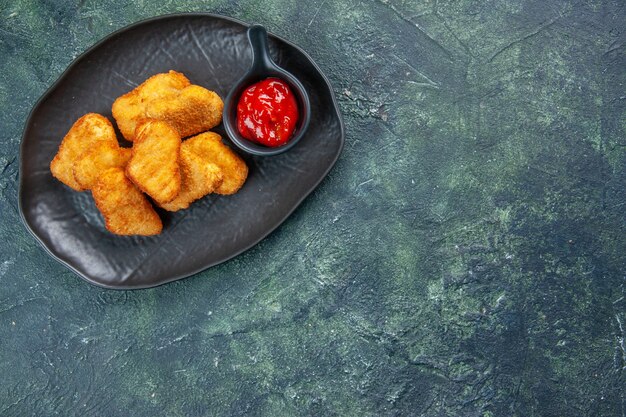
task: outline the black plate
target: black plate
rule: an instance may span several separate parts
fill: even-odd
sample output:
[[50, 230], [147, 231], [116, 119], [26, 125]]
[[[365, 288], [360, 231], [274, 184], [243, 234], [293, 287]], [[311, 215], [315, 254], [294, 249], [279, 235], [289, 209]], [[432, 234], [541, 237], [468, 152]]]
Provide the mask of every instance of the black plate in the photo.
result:
[[[331, 86], [319, 68], [303, 50], [278, 37], [270, 35], [270, 50], [276, 62], [299, 78], [311, 95], [312, 117], [308, 133], [296, 147], [281, 155], [269, 157], [245, 157], [250, 169], [249, 178], [239, 193], [231, 196], [210, 195], [192, 205], [190, 209], [176, 213], [160, 212], [164, 225], [163, 234], [153, 237], [119, 237], [108, 233], [89, 193], [76, 193], [52, 177], [48, 168], [61, 140], [76, 119], [88, 112], [97, 112], [111, 118], [111, 106], [115, 98], [127, 92], [153, 74], [173, 69], [184, 73], [192, 82], [213, 90], [225, 98], [229, 90], [246, 71], [251, 63], [251, 53], [246, 34], [247, 24], [232, 19], [209, 14], [184, 14], [160, 17], [135, 24], [110, 35], [76, 59], [60, 78], [42, 97], [31, 112], [24, 131], [21, 148], [19, 205], [24, 223], [52, 256], [91, 283], [108, 288], [146, 288], [186, 277], [236, 256], [254, 245], [280, 225], [321, 181], [336, 162], [344, 143], [343, 125]], [[221, 126], [216, 131], [225, 136]]]

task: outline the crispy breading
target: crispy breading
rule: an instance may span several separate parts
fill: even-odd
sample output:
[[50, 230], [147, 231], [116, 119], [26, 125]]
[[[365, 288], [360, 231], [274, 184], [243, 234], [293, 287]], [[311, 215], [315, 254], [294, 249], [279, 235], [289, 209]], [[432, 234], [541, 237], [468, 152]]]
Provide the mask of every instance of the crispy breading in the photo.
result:
[[186, 148], [187, 148], [207, 162], [215, 163], [223, 171], [223, 182], [214, 192], [224, 195], [234, 194], [243, 186], [248, 174], [248, 168], [244, 160], [223, 143], [219, 134], [212, 132], [206, 132], [189, 139], [184, 142]]
[[202, 132], [206, 131], [218, 125], [221, 121], [223, 109], [223, 102], [219, 96], [214, 92], [196, 85], [192, 85], [183, 89], [177, 97], [171, 101], [165, 100], [155, 100], [146, 107], [146, 113], [147, 117], [167, 122], [178, 130], [182, 137], [187, 137]]
[[133, 141], [135, 137], [135, 132], [137, 125], [141, 123], [146, 117], [145, 112], [148, 103], [157, 100], [170, 100], [177, 96], [180, 91], [191, 84], [189, 80], [182, 74], [175, 71], [169, 71], [169, 73], [163, 73], [157, 74], [149, 78], [143, 83], [128, 93], [117, 98], [113, 104], [112, 109], [113, 116], [123, 136], [128, 140]]
[[182, 143], [180, 151], [181, 183], [181, 189], [179, 194], [175, 199], [168, 203], [160, 205], [161, 207], [169, 211], [175, 211], [188, 208], [191, 203], [214, 191], [222, 184], [223, 178], [222, 170], [216, 165], [203, 159], [191, 151], [187, 145], [188, 141]]
[[162, 223], [158, 215], [144, 195], [126, 176], [122, 168], [117, 167], [107, 169], [99, 175], [98, 179], [92, 190], [93, 195], [96, 205], [103, 216], [107, 230], [117, 235], [156, 235], [162, 231]]
[[178, 195], [181, 185], [181, 178], [179, 166], [179, 153], [181, 142], [178, 132], [166, 123], [161, 121], [150, 120], [137, 127], [138, 135], [133, 145], [131, 158], [126, 168], [126, 173], [130, 180], [159, 204], [164, 204], [170, 202]]
[[116, 99], [112, 108], [113, 115], [124, 137], [129, 141], [133, 141], [137, 135], [136, 127], [147, 119], [163, 120], [167, 122], [179, 131], [182, 138], [208, 130], [218, 125], [221, 121], [223, 106], [223, 101], [216, 93], [196, 85], [191, 85], [190, 81], [181, 73], [174, 71], [154, 75], [130, 92]]
[[118, 144], [112, 124], [106, 117], [95, 113], [88, 113], [77, 120], [64, 137], [55, 156], [50, 165], [50, 169], [54, 177], [78, 192], [86, 190], [75, 179], [73, 171], [73, 167], [75, 163], [82, 155], [86, 151], [99, 142], [104, 142], [116, 145]]
[[131, 148], [120, 148], [117, 143], [113, 144], [107, 141], [103, 141], [95, 144], [80, 157], [75, 163], [73, 167], [73, 173], [76, 181], [83, 189], [90, 190], [95, 184], [99, 175], [108, 168], [118, 167], [124, 169], [131, 157]]

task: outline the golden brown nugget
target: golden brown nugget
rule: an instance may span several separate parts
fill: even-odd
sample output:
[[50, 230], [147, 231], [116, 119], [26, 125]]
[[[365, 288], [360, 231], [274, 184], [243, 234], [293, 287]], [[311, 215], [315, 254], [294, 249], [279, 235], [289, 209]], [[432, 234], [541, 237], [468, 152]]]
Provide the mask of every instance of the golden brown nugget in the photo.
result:
[[112, 109], [113, 115], [124, 137], [132, 142], [137, 135], [135, 130], [137, 126], [147, 119], [163, 120], [169, 123], [178, 130], [183, 138], [213, 128], [221, 122], [223, 107], [223, 102], [217, 94], [200, 86], [194, 85], [181, 73], [174, 71], [154, 75], [130, 92], [118, 98], [114, 103]]
[[146, 116], [153, 119], [162, 120], [167, 122], [178, 130], [182, 137], [186, 137], [206, 131], [216, 126], [221, 122], [224, 104], [221, 98], [214, 92], [197, 85], [191, 85], [182, 90], [180, 94], [177, 98], [171, 101], [163, 100], [156, 100], [149, 104], [146, 109]]
[[144, 123], [137, 128], [138, 135], [133, 145], [131, 158], [126, 168], [126, 174], [135, 185], [161, 205], [171, 201], [178, 195], [181, 185], [181, 178], [179, 166], [179, 153], [181, 142], [180, 136], [176, 130], [164, 122], [151, 120]]
[[168, 203], [161, 205], [161, 207], [169, 211], [175, 211], [188, 208], [191, 203], [214, 191], [222, 184], [223, 176], [221, 169], [216, 165], [206, 161], [191, 151], [187, 145], [188, 141], [182, 143], [180, 151], [181, 183], [181, 189], [179, 194], [175, 199]]
[[97, 143], [90, 149], [83, 153], [73, 167], [73, 172], [76, 182], [84, 189], [89, 190], [93, 188], [100, 174], [109, 168], [118, 167], [124, 169], [131, 157], [131, 148], [120, 148], [117, 143], [113, 144], [107, 141]]
[[103, 216], [107, 230], [118, 235], [156, 235], [162, 231], [162, 223], [159, 217], [147, 199], [141, 192], [126, 176], [122, 168], [117, 167], [108, 169], [100, 174], [92, 192], [96, 205]]
[[186, 148], [187, 148], [207, 162], [213, 163], [221, 169], [223, 174], [223, 182], [214, 192], [224, 195], [234, 194], [243, 186], [248, 174], [248, 168], [245, 162], [234, 152], [229, 147], [222, 143], [221, 136], [213, 132], [206, 132], [189, 139], [184, 142]]
[[175, 71], [169, 71], [169, 73], [163, 73], [154, 75], [130, 92], [116, 99], [112, 107], [112, 113], [123, 136], [128, 140], [133, 141], [135, 137], [135, 132], [137, 125], [141, 123], [146, 117], [146, 108], [148, 103], [157, 100], [170, 100], [177, 96], [180, 91], [191, 84], [189, 80], [182, 74]]
[[104, 142], [116, 145], [118, 144], [113, 127], [110, 121], [105, 117], [95, 113], [88, 113], [77, 120], [63, 139], [55, 156], [50, 165], [50, 169], [54, 177], [78, 192], [86, 190], [76, 181], [73, 171], [73, 166], [83, 153], [99, 142]]

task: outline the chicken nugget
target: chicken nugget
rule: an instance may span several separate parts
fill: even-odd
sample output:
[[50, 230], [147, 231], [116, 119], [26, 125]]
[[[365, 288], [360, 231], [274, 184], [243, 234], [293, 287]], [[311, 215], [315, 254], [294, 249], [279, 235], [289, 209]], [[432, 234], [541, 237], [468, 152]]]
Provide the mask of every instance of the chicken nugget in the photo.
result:
[[236, 193], [243, 185], [248, 175], [248, 168], [245, 162], [233, 151], [229, 147], [222, 143], [221, 136], [213, 132], [206, 132], [189, 139], [184, 142], [186, 148], [187, 148], [207, 162], [211, 162], [218, 166], [222, 171], [223, 175], [223, 183], [214, 191], [218, 194], [227, 195]]
[[107, 230], [118, 235], [156, 235], [162, 231], [162, 223], [159, 217], [147, 199], [141, 192], [126, 176], [122, 168], [117, 167], [108, 169], [99, 175], [98, 179], [93, 188], [92, 193], [97, 207], [104, 218]]
[[170, 100], [176, 97], [180, 91], [191, 84], [189, 80], [182, 74], [175, 71], [169, 71], [169, 73], [163, 73], [157, 74], [149, 78], [143, 83], [130, 92], [117, 98], [113, 104], [112, 109], [113, 116], [123, 136], [128, 140], [133, 141], [135, 137], [135, 132], [137, 125], [147, 118], [145, 112], [148, 103], [155, 100]]
[[81, 157], [76, 161], [73, 167], [73, 172], [76, 182], [84, 189], [88, 190], [93, 188], [100, 174], [107, 169], [115, 167], [125, 168], [131, 156], [131, 148], [120, 148], [117, 143], [113, 144], [107, 141], [102, 141], [93, 145], [92, 148], [83, 153]]
[[182, 137], [193, 135], [212, 128], [220, 123], [223, 109], [223, 102], [217, 94], [200, 86], [194, 85], [181, 73], [172, 70], [167, 73], [156, 74], [130, 92], [118, 98], [114, 103], [112, 109], [113, 115], [124, 137], [132, 142], [137, 135], [136, 128], [141, 122], [147, 119], [163, 120], [169, 123], [178, 130]]
[[218, 125], [221, 121], [224, 103], [221, 98], [214, 92], [197, 85], [190, 85], [182, 90], [178, 96], [172, 100], [155, 100], [146, 106], [146, 116], [153, 119], [162, 120], [167, 122], [178, 130], [182, 137], [187, 137], [202, 132], [206, 131]]
[[181, 143], [180, 136], [177, 131], [166, 123], [161, 121], [150, 120], [137, 127], [138, 135], [133, 145], [131, 158], [126, 168], [126, 173], [132, 182], [151, 197], [159, 204], [164, 204], [170, 202], [178, 195], [181, 185], [181, 178], [179, 166], [179, 151]]
[[181, 189], [179, 194], [175, 199], [168, 203], [160, 205], [161, 207], [169, 211], [175, 211], [188, 208], [191, 203], [199, 199], [212, 192], [222, 184], [223, 178], [222, 170], [216, 165], [210, 162], [207, 162], [191, 151], [187, 145], [188, 141], [182, 143], [180, 151], [181, 181]]
[[73, 166], [83, 153], [99, 142], [105, 142], [117, 146], [118, 143], [116, 138], [114, 129], [110, 121], [104, 116], [94, 113], [88, 113], [77, 120], [64, 137], [54, 158], [51, 162], [50, 167], [53, 176], [68, 186], [77, 191], [83, 191], [86, 189], [76, 181], [73, 171]]

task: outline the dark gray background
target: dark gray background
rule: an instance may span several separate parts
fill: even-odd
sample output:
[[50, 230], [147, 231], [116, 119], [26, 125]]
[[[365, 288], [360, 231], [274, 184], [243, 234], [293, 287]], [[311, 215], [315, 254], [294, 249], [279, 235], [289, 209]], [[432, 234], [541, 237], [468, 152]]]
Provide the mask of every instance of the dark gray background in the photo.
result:
[[[625, 415], [624, 385], [625, 345], [626, 106], [625, 9], [623, 1], [361, 1], [316, 1], [162, 2], [30, 1], [0, 2], [0, 416], [244, 415], [609, 416]], [[109, 32], [146, 17], [181, 11], [208, 11], [262, 24], [305, 49], [330, 77], [347, 125], [347, 145], [335, 169], [285, 224], [258, 246], [231, 261], [188, 279], [150, 290], [119, 292], [92, 287], [49, 258], [20, 223], [17, 207], [18, 150], [24, 122], [32, 106], [75, 57]]]

